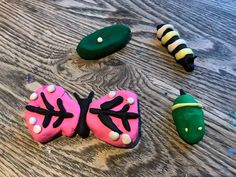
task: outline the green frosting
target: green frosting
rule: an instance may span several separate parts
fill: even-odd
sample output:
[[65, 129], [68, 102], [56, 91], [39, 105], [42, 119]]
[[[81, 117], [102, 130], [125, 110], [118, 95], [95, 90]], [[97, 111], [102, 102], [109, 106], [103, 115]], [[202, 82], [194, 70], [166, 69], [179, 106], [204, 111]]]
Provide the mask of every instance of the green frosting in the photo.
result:
[[[83, 58], [87, 60], [94, 60], [99, 59], [115, 52], [119, 50], [125, 46], [129, 41], [131, 38], [131, 32], [129, 27], [125, 25], [121, 24], [114, 24], [116, 25], [109, 26], [96, 31], [94, 33], [90, 34], [82, 39], [76, 49], [78, 54]], [[102, 43], [101, 41], [99, 42], [98, 38], [102, 39]]]
[[[195, 144], [202, 140], [203, 137], [205, 133], [204, 117], [202, 108], [198, 107], [188, 106], [184, 107], [183, 107], [175, 109], [172, 113], [173, 118], [176, 125], [176, 128], [179, 135], [183, 140], [189, 144]], [[174, 100], [174, 105], [181, 103], [197, 103], [197, 102], [191, 95], [187, 94], [184, 94], [178, 97], [177, 97], [175, 101]]]

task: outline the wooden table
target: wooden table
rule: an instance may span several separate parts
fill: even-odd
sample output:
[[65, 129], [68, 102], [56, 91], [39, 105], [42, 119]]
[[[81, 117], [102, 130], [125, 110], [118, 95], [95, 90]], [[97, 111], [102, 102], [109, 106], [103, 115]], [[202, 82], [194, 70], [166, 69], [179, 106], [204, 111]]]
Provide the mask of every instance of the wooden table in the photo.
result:
[[[0, 176], [64, 176], [175, 176], [191, 177], [208, 176], [236, 176], [236, 39], [236, 2], [232, 0], [192, 0], [188, 1], [152, 0], [121, 0], [117, 1], [109, 0], [100, 1], [96, 0], [0, 0], [0, 127]], [[46, 83], [53, 83], [65, 87], [71, 94], [75, 91], [84, 98], [91, 90], [95, 91], [96, 99], [114, 89], [128, 89], [136, 91], [139, 96], [142, 119], [142, 137], [140, 143], [133, 149], [128, 150], [113, 147], [102, 142], [92, 135], [85, 140], [78, 137], [70, 138], [61, 137], [47, 144], [41, 144], [34, 141], [26, 128], [23, 115], [24, 107], [27, 103], [30, 94], [37, 88]], [[196, 145], [191, 146], [183, 142], [178, 136], [172, 119], [170, 107], [180, 88], [189, 92], [205, 105], [205, 112], [206, 134], [203, 141]], [[75, 51], [77, 43], [86, 35], [98, 29], [117, 22], [128, 24], [134, 34], [128, 46], [116, 53], [98, 61], [86, 61], [79, 58]], [[183, 70], [160, 44], [155, 35], [155, 25], [161, 23], [169, 23], [173, 24], [199, 57], [196, 61], [196, 68], [194, 72], [188, 73]]]

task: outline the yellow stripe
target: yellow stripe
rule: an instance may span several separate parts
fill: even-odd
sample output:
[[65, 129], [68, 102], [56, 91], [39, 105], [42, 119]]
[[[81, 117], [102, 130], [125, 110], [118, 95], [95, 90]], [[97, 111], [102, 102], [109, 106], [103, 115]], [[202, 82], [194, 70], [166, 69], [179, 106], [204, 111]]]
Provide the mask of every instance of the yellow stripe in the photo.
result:
[[179, 60], [183, 58], [187, 55], [189, 54], [193, 54], [193, 53], [192, 49], [188, 48], [183, 48], [185, 49], [181, 49], [179, 52], [178, 51], [175, 55], [176, 60]]
[[171, 31], [169, 32], [164, 36], [161, 38], [161, 42], [163, 45], [167, 43], [171, 38], [175, 36], [179, 36], [178, 32], [174, 31]]
[[158, 31], [157, 29], [157, 37], [160, 39], [166, 29], [171, 28], [169, 29], [174, 29], [174, 27], [173, 26], [169, 24], [167, 24], [163, 25]]
[[176, 109], [183, 107], [190, 107], [188, 106], [192, 107], [196, 107], [203, 108], [203, 105], [199, 103], [180, 103], [172, 106], [172, 111], [174, 111]]

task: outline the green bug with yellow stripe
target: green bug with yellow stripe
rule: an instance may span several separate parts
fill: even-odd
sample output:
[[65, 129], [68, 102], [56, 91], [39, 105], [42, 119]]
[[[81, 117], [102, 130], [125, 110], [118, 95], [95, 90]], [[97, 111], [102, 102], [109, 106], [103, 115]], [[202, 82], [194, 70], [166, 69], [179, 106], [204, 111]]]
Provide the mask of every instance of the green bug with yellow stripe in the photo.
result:
[[187, 94], [181, 89], [180, 92], [180, 96], [176, 98], [172, 107], [172, 113], [173, 119], [175, 123], [177, 131], [179, 135], [183, 140], [189, 144], [195, 144], [202, 140], [205, 133], [204, 117], [202, 107], [203, 109], [203, 105], [197, 102], [191, 95]]

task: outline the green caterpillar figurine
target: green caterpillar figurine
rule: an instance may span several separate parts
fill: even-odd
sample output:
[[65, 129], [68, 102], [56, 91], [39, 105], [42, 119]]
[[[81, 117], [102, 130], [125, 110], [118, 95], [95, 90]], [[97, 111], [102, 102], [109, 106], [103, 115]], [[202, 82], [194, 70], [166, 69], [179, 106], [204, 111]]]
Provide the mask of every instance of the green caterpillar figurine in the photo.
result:
[[172, 107], [172, 114], [174, 121], [175, 122], [177, 131], [180, 137], [187, 143], [192, 145], [197, 143], [202, 140], [203, 137], [205, 133], [204, 117], [202, 108], [203, 108], [202, 104], [198, 103], [191, 95], [187, 94], [181, 89], [180, 90], [180, 94], [181, 95], [176, 98]]

